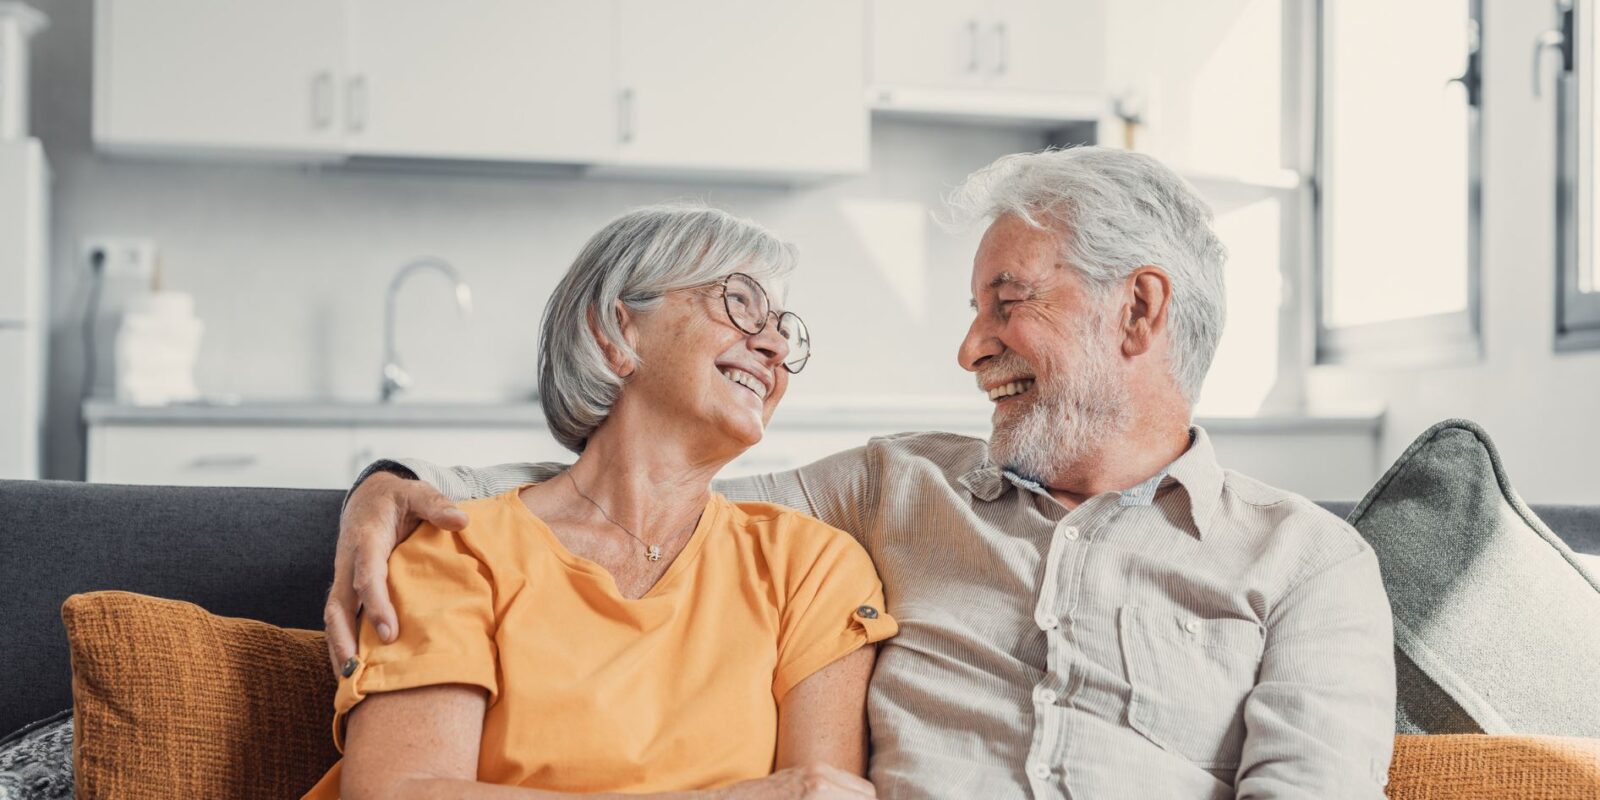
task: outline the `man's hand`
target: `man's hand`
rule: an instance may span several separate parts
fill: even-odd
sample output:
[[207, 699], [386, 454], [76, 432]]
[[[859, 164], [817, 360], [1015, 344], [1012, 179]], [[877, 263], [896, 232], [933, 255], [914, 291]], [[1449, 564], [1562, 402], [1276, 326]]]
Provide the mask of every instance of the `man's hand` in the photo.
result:
[[460, 531], [468, 524], [468, 516], [429, 484], [378, 471], [364, 480], [351, 494], [342, 513], [334, 569], [334, 578], [324, 610], [324, 622], [331, 665], [336, 675], [340, 674], [343, 666], [356, 652], [357, 614], [364, 611], [370, 618], [383, 641], [392, 642], [398, 634], [398, 622], [387, 591], [387, 561], [392, 551], [424, 521], [446, 530]]

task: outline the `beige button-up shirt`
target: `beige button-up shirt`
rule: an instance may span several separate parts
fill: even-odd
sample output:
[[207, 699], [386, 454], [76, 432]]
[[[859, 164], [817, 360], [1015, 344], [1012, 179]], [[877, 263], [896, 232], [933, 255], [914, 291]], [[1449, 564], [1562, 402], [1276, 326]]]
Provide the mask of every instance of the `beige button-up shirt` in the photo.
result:
[[[1219, 467], [1205, 432], [1197, 427], [1188, 452], [1137, 488], [1094, 496], [1069, 512], [1038, 486], [991, 464], [984, 441], [941, 432], [888, 436], [793, 471], [718, 483], [726, 496], [789, 504], [856, 535], [873, 556], [901, 634], [882, 645], [868, 698], [872, 751], [870, 777], [883, 797], [1015, 798], [1380, 798], [1391, 755], [1395, 696], [1391, 616], [1374, 552], [1351, 527], [1304, 499]], [[479, 470], [397, 462], [456, 499], [491, 495], [556, 474], [560, 465], [511, 465]]]

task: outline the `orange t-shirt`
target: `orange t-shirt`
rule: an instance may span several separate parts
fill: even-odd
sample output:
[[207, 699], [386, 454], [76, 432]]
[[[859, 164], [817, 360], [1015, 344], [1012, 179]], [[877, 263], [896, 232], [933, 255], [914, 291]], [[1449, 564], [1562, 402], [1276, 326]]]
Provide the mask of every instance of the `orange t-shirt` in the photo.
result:
[[[861, 646], [893, 636], [898, 626], [884, 610], [881, 584], [865, 550], [847, 534], [795, 510], [763, 502], [735, 503], [714, 493], [687, 544], [656, 585], [640, 599], [625, 599], [602, 566], [572, 554], [514, 492], [461, 504], [471, 522], [458, 534], [425, 524], [395, 550], [389, 562], [389, 588], [400, 622], [400, 638], [384, 645], [368, 622], [361, 624], [357, 670], [338, 687], [334, 733], [338, 746], [344, 715], [368, 694], [439, 684], [469, 684], [488, 691], [477, 776], [479, 781], [570, 792], [646, 792], [712, 787], [768, 775], [775, 761], [778, 701], [801, 680]], [[306, 797], [338, 797], [340, 768], [337, 764]]]

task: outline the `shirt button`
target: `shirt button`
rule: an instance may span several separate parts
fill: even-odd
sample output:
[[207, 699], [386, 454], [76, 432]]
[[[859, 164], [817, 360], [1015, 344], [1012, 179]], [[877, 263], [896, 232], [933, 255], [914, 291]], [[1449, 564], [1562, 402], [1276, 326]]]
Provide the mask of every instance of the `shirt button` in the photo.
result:
[[1047, 688], [1041, 688], [1036, 693], [1036, 701], [1042, 705], [1050, 705], [1055, 703], [1058, 698], [1057, 692]]
[[1080, 532], [1078, 528], [1074, 526], [1068, 526], [1062, 531], [1065, 538], [1069, 540], [1076, 540], [1080, 537]]
[[1037, 623], [1042, 630], [1055, 630], [1059, 625], [1059, 619], [1054, 615], [1050, 614], [1046, 614], [1041, 616], [1037, 619]]
[[1190, 633], [1197, 633], [1200, 629], [1200, 623], [1195, 620], [1191, 620], [1184, 624], [1184, 629]]
[[1051, 769], [1047, 764], [1037, 763], [1030, 767], [1030, 772], [1033, 777], [1040, 780], [1047, 780], [1051, 775]]
[[878, 612], [874, 607], [867, 605], [862, 605], [857, 609], [856, 613], [866, 619], [876, 619], [878, 616]]

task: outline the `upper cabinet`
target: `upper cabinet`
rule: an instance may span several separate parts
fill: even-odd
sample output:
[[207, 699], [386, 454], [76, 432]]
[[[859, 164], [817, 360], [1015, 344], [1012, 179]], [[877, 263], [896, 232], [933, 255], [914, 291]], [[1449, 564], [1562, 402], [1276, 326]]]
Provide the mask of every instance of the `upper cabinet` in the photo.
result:
[[1106, 0], [870, 0], [870, 99], [874, 108], [889, 112], [1049, 121], [1096, 120], [1105, 110]]
[[868, 160], [869, 114], [863, 102], [865, 14], [860, 0], [815, 0], [805, 3], [750, 2], [745, 0], [620, 0], [618, 106], [621, 114], [618, 164], [629, 167], [748, 172], [847, 173], [864, 171]]
[[607, 171], [789, 178], [861, 173], [868, 167], [871, 110], [986, 116], [1011, 121], [1093, 119], [1103, 109], [1105, 0], [812, 0], [806, 4], [728, 0], [226, 0], [97, 0], [94, 137], [100, 149], [120, 153], [210, 154], [336, 161], [353, 157], [579, 164]]
[[337, 88], [344, 71], [346, 32], [343, 5], [325, 0], [245, 0], [221, 3], [210, 0], [103, 0], [96, 5], [97, 22], [93, 129], [96, 144], [116, 150], [202, 152], [243, 150], [317, 157], [336, 157], [342, 150]]
[[349, 71], [341, 87], [343, 128], [348, 152], [354, 155], [456, 159], [590, 163], [614, 156], [617, 107], [612, 95], [616, 64], [614, 3], [579, 0], [350, 0]]

